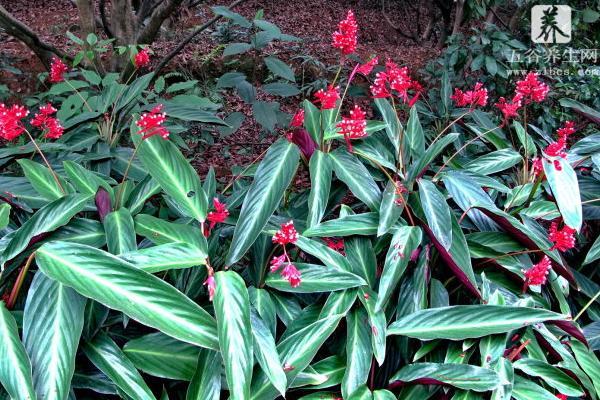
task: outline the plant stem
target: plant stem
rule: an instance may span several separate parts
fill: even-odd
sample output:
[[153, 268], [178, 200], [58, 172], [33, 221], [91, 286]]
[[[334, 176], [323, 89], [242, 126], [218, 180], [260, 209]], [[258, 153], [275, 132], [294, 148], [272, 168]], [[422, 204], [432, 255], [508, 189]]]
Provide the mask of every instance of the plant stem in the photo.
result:
[[12, 309], [15, 303], [29, 268], [35, 256], [35, 251], [27, 259], [25, 264], [22, 269], [21, 269], [13, 287], [6, 305], [7, 309]]
[[260, 154], [239, 174], [233, 177], [233, 178], [224, 188], [221, 192], [222, 195], [232, 186], [234, 182], [247, 172], [252, 166], [252, 165], [265, 155], [269, 148], [265, 150]]
[[89, 112], [91, 112], [93, 111], [91, 107], [89, 105], [86, 100], [81, 94], [70, 82], [70, 81], [65, 79], [65, 83], [80, 97], [84, 104], [87, 108]]
[[128, 175], [130, 168], [135, 157], [137, 153], [138, 149], [141, 144], [136, 147], [135, 146], [134, 151], [128, 162], [127, 166], [120, 184], [118, 192], [116, 196], [115, 203], [115, 209], [116, 211], [119, 207], [120, 203], [120, 199], [123, 191], [124, 185], [124, 183]]
[[574, 322], [578, 320], [589, 307], [600, 297], [600, 291], [594, 295], [590, 300], [579, 312], [574, 318], [573, 320]]
[[54, 170], [45, 156], [43, 152], [29, 131], [25, 129], [25, 131], [30, 140], [42, 158], [44, 162], [49, 169], [52, 174], [54, 179], [62, 193], [66, 195], [66, 192], [60, 182], [60, 180], [57, 174]]
[[429, 145], [430, 146], [434, 144], [447, 130], [467, 115], [471, 113], [471, 110], [468, 111], [458, 117], [454, 120], [441, 131], [434, 139]]

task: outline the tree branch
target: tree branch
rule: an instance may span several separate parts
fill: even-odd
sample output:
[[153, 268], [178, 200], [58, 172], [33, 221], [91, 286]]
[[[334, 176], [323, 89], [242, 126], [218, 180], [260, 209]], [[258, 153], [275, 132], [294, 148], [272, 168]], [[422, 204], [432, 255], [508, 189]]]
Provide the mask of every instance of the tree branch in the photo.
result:
[[21, 41], [29, 47], [44, 64], [48, 68], [54, 55], [65, 59], [72, 60], [72, 57], [48, 43], [42, 40], [33, 30], [10, 14], [4, 7], [0, 5], [0, 26], [10, 35]]
[[114, 37], [114, 35], [111, 30], [110, 27], [106, 14], [106, 0], [99, 0], [99, 8], [101, 23], [103, 30], [109, 39]]
[[381, 3], [382, 10], [382, 14], [385, 20], [389, 26], [393, 28], [396, 32], [405, 38], [406, 38], [415, 42], [418, 42], [417, 37], [410, 35], [406, 33], [391, 21], [385, 10], [385, 0], [382, 0]]
[[[151, 44], [156, 37], [164, 20], [168, 18], [179, 6], [183, 0], [169, 0], [161, 3], [155, 8], [150, 17], [150, 21], [148, 23], [138, 34], [136, 42], [138, 44]], [[140, 19], [140, 26], [142, 21]]]
[[[222, 18], [220, 14], [208, 21], [204, 24], [200, 26], [190, 33], [187, 37], [183, 39], [181, 43], [162, 59], [158, 65], [155, 70], [155, 77], [157, 77], [159, 73], [176, 55], [180, 53], [187, 44], [192, 41], [194, 37], [208, 28]], [[236, 0], [227, 7], [233, 8], [245, 2], [247, 0]]]

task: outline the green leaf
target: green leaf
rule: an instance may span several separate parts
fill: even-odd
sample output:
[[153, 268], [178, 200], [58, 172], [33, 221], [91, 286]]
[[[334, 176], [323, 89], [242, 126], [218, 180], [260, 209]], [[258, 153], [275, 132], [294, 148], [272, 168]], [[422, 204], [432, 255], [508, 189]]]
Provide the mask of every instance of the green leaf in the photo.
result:
[[497, 387], [500, 382], [499, 377], [497, 373], [489, 369], [465, 364], [458, 364], [450, 363], [446, 364], [436, 363], [414, 363], [404, 367], [393, 376], [389, 381], [411, 382], [418, 379], [425, 378], [434, 379], [448, 385], [461, 389], [482, 392], [492, 390]]
[[522, 161], [522, 156], [514, 150], [510, 148], [503, 149], [491, 152], [477, 158], [465, 164], [464, 168], [472, 172], [484, 175], [488, 175], [502, 171], [510, 168]]
[[216, 7], [211, 7], [212, 11], [217, 15], [219, 15], [231, 20], [236, 24], [244, 28], [249, 28], [252, 26], [251, 22], [241, 15], [232, 11], [226, 6], [214, 6]]
[[83, 347], [83, 351], [93, 364], [107, 376], [124, 392], [130, 397], [135, 400], [144, 400], [155, 399], [154, 395], [141, 376], [133, 364], [125, 355], [112, 339], [102, 332], [98, 332], [92, 341], [86, 343]]
[[308, 203], [307, 228], [311, 228], [319, 223], [325, 214], [330, 192], [332, 177], [332, 169], [331, 162], [327, 153], [316, 150], [311, 157], [309, 163], [310, 177], [311, 185]]
[[20, 400], [31, 400], [36, 398], [36, 394], [33, 387], [32, 378], [32, 371], [31, 364], [24, 347], [19, 338], [17, 325], [14, 318], [7, 309], [4, 302], [0, 300], [0, 382], [9, 395], [11, 399]]
[[86, 300], [70, 288], [48, 278], [43, 273], [37, 272], [28, 291], [23, 320], [23, 342], [31, 359], [34, 387], [38, 398], [51, 399], [63, 399], [68, 396], [75, 367], [75, 357], [83, 327], [84, 311]]
[[596, 394], [600, 396], [600, 362], [593, 351], [589, 350], [584, 344], [578, 341], [573, 340], [569, 343], [578, 363], [588, 376], [590, 377], [596, 391]]
[[195, 373], [197, 362], [201, 349], [197, 347], [172, 338], [159, 332], [155, 332], [129, 341], [124, 345], [123, 350], [128, 359], [132, 361], [136, 368], [150, 375], [163, 378], [190, 381]]
[[66, 194], [62, 191], [67, 188], [65, 181], [61, 178], [58, 178], [63, 190], [61, 190], [52, 173], [48, 168], [38, 163], [25, 159], [16, 160], [22, 168], [25, 176], [29, 181], [33, 187], [39, 194], [52, 201], [61, 198]]
[[135, 133], [133, 142], [137, 142], [139, 159], [153, 177], [167, 194], [172, 197], [179, 206], [186, 212], [187, 216], [194, 218], [202, 223], [206, 217], [208, 202], [197, 173], [173, 143], [158, 136], [154, 136], [140, 142], [141, 138]]
[[352, 271], [357, 275], [363, 278], [370, 287], [374, 287], [376, 283], [377, 267], [377, 262], [376, 255], [371, 242], [370, 238], [360, 237], [354, 237], [345, 239], [345, 250], [346, 256], [353, 269]]
[[319, 242], [300, 236], [299, 237], [296, 243], [296, 246], [305, 252], [317, 258], [327, 266], [331, 268], [352, 272], [352, 267], [346, 258], [336, 251]]
[[517, 121], [513, 121], [513, 127], [515, 130], [523, 148], [526, 156], [531, 157], [535, 156], [537, 153], [537, 148], [533, 140], [529, 134], [527, 134], [523, 126]]
[[515, 374], [515, 379], [513, 388], [512, 393], [512, 397], [517, 400], [556, 400], [556, 396], [547, 390], [528, 379], [523, 378]]
[[206, 249], [199, 249], [198, 247], [184, 243], [169, 243], [150, 247], [126, 253], [121, 254], [120, 258], [140, 269], [149, 273], [154, 273], [174, 269], [179, 269], [205, 265], [207, 256]]
[[544, 382], [558, 391], [563, 394], [574, 397], [579, 397], [585, 395], [576, 381], [560, 369], [542, 361], [531, 358], [522, 358], [514, 363], [513, 366], [517, 369], [532, 377], [539, 377]]
[[140, 214], [135, 217], [135, 228], [137, 234], [146, 238], [158, 245], [173, 243], [183, 243], [191, 245], [206, 252], [207, 246], [205, 237], [198, 228], [188, 225], [169, 222], [159, 218], [144, 214]]
[[248, 293], [243, 279], [236, 273], [232, 271], [220, 271], [215, 274], [216, 289], [214, 296], [214, 304], [220, 348], [224, 350], [222, 354], [225, 366], [225, 372], [231, 399], [246, 399], [250, 397], [250, 387], [253, 363], [253, 348], [250, 318], [250, 305]]
[[377, 231], [377, 237], [381, 236], [389, 231], [393, 225], [397, 222], [404, 208], [403, 203], [395, 203], [398, 198], [396, 192], [396, 186], [393, 181], [388, 181], [385, 189], [383, 193], [379, 213], [379, 221]]
[[293, 82], [295, 79], [294, 71], [284, 62], [273, 56], [270, 56], [263, 59], [267, 67], [273, 74], [277, 76]]
[[429, 145], [423, 155], [410, 165], [407, 180], [412, 181], [424, 173], [431, 163], [448, 145], [456, 140], [461, 135], [455, 131], [444, 136], [435, 142]]
[[418, 227], [402, 226], [394, 233], [386, 256], [382, 274], [380, 279], [378, 297], [375, 308], [376, 312], [382, 310], [387, 303], [392, 293], [396, 288], [409, 262], [412, 253], [420, 244], [422, 240], [422, 232]]
[[257, 169], [254, 180], [247, 193], [235, 228], [231, 245], [225, 263], [230, 265], [238, 261], [246, 252], [254, 242], [279, 204], [287, 187], [290, 183], [295, 173], [299, 158], [299, 152], [297, 146], [285, 140], [281, 139], [272, 145]]
[[84, 209], [89, 197], [84, 195], [75, 194], [65, 196], [45, 206], [39, 210], [18, 229], [0, 256], [0, 264], [4, 267], [5, 263], [18, 255], [27, 248], [31, 239], [40, 234], [53, 231], [66, 224], [78, 213]]
[[412, 106], [409, 113], [409, 118], [407, 123], [406, 132], [406, 140], [414, 159], [424, 153], [425, 149], [425, 138], [422, 126], [420, 122], [416, 106]]
[[63, 161], [64, 169], [70, 181], [74, 186], [78, 192], [92, 196], [96, 195], [98, 188], [102, 187], [112, 194], [112, 189], [108, 183], [97, 175], [74, 162], [70, 161]]
[[318, 146], [321, 142], [322, 133], [321, 128], [321, 112], [313, 103], [308, 100], [304, 100], [302, 104], [305, 114], [304, 122], [304, 126], [310, 135]]
[[114, 113], [119, 111], [130, 104], [134, 100], [146, 89], [151, 82], [154, 76], [154, 71], [147, 74], [137, 78], [130, 84], [127, 87], [123, 92], [118, 101], [114, 107]]
[[266, 84], [262, 86], [263, 91], [270, 94], [284, 97], [295, 96], [301, 93], [301, 92], [296, 85], [282, 82], [275, 82], [273, 83]]
[[386, 99], [380, 98], [375, 98], [374, 102], [385, 123], [387, 124], [386, 129], [386, 133], [390, 142], [393, 146], [395, 153], [398, 154], [400, 147], [400, 131], [403, 129], [398, 118], [396, 111], [390, 102]]
[[290, 283], [278, 273], [273, 273], [269, 274], [265, 282], [266, 285], [272, 287], [281, 291], [297, 293], [307, 293], [326, 292], [346, 289], [365, 285], [368, 283], [359, 276], [349, 272], [336, 268], [313, 264], [295, 263], [294, 264], [300, 272], [302, 281], [300, 285], [296, 287], [291, 287]]
[[135, 251], [137, 247], [135, 231], [133, 218], [128, 210], [124, 208], [120, 208], [119, 210], [108, 213], [103, 221], [106, 237], [108, 250], [111, 254], [118, 255], [128, 252]]
[[132, 215], [138, 214], [142, 209], [146, 201], [151, 197], [155, 195], [160, 192], [161, 188], [157, 181], [153, 179], [149, 174], [133, 189], [127, 200], [126, 205]]
[[253, 117], [262, 127], [270, 132], [274, 131], [276, 125], [278, 121], [279, 103], [275, 102], [259, 101], [253, 102], [252, 109]]
[[201, 349], [197, 362], [196, 370], [188, 388], [186, 395], [186, 400], [219, 400], [221, 392], [221, 373], [222, 369], [221, 356], [218, 352], [206, 349]]
[[594, 242], [591, 247], [588, 251], [587, 253], [583, 264], [585, 265], [590, 263], [600, 258], [600, 235]]
[[120, 311], [143, 324], [153, 327], [174, 338], [203, 347], [218, 349], [215, 320], [204, 310], [169, 284], [104, 251], [87, 246], [58, 241], [44, 244], [36, 253], [38, 267], [48, 276], [74, 289], [86, 297], [91, 298], [109, 307]]
[[[560, 157], [553, 162], [548, 160], [544, 158], [542, 161], [547, 179], [562, 216], [565, 224], [579, 232], [582, 224], [582, 207], [579, 186], [577, 179], [577, 175], [567, 160]], [[554, 165], [554, 162], [559, 163], [561, 170], [557, 170]]]
[[451, 212], [444, 196], [440, 193], [432, 182], [427, 180], [419, 179], [418, 181], [420, 201], [427, 220], [428, 226], [445, 249], [449, 250], [452, 244], [452, 227]]
[[304, 231], [303, 234], [306, 237], [329, 237], [340, 236], [363, 235], [372, 235], [377, 232], [378, 222], [379, 221], [378, 214], [374, 212], [368, 212], [370, 213], [353, 214], [322, 222]]
[[252, 330], [254, 354], [264, 373], [268, 376], [269, 380], [282, 396], [285, 396], [287, 382], [287, 378], [283, 369], [279, 355], [277, 351], [275, 341], [269, 329], [265, 323], [260, 317], [257, 312], [252, 311], [250, 317]]
[[366, 312], [362, 309], [351, 311], [347, 316], [347, 338], [346, 343], [347, 367], [343, 379], [341, 387], [343, 397], [346, 398], [359, 387], [367, 382], [371, 366], [371, 328], [369, 324]]
[[515, 306], [510, 307], [494, 305], [460, 305], [421, 310], [408, 315], [391, 324], [388, 329], [388, 335], [397, 335], [406, 336], [423, 340], [442, 339], [461, 340], [482, 337], [487, 335], [507, 332], [534, 324], [547, 321], [566, 320], [566, 316], [543, 309]]
[[365, 166], [353, 155], [349, 153], [343, 148], [339, 148], [329, 154], [336, 176], [349, 187], [350, 191], [359, 199], [365, 203], [372, 211], [378, 211], [381, 198], [381, 193], [379, 188], [371, 175]]
[[0, 203], [0, 229], [4, 229], [9, 224], [10, 220], [10, 214], [11, 208], [10, 204], [6, 203], [2, 203], [1, 205]]

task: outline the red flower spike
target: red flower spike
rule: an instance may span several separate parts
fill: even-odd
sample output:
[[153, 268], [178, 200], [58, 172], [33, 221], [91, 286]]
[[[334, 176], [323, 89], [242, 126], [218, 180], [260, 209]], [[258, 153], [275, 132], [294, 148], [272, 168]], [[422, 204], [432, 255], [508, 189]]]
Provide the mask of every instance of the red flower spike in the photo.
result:
[[0, 103], [0, 137], [11, 142], [25, 131], [25, 127], [23, 125], [21, 120], [25, 118], [30, 113], [24, 106], [14, 105], [10, 107], [5, 106], [3, 103]]
[[386, 98], [391, 96], [391, 94], [388, 90], [386, 84], [388, 77], [386, 72], [381, 71], [377, 73], [373, 85], [370, 86], [372, 97], [377, 98]]
[[49, 102], [45, 105], [39, 108], [39, 112], [35, 114], [33, 119], [30, 121], [33, 126], [40, 128], [46, 131], [45, 136], [47, 138], [54, 139], [58, 139], [64, 133], [64, 129], [60, 123], [57, 119], [51, 116], [57, 111]]
[[558, 230], [558, 225], [556, 222], [552, 222], [549, 232], [548, 238], [553, 244], [551, 250], [557, 249], [562, 252], [569, 250], [575, 247], [576, 241], [574, 235], [576, 230], [566, 225], [562, 229]]
[[565, 139], [576, 132], [575, 125], [573, 121], [566, 121], [562, 127], [557, 130], [557, 134], [559, 138], [563, 138], [564, 137]]
[[356, 51], [358, 27], [353, 13], [350, 9], [345, 20], [340, 21], [338, 27], [338, 31], [334, 32], [332, 36], [332, 46], [339, 49], [344, 56], [351, 54]]
[[207, 219], [209, 222], [209, 230], [213, 229], [217, 223], [223, 223], [229, 215], [229, 211], [227, 210], [226, 205], [220, 202], [218, 198], [215, 197], [213, 200], [213, 206], [215, 210], [208, 213], [207, 215]]
[[335, 126], [340, 129], [340, 133], [343, 135], [348, 147], [348, 151], [352, 153], [352, 146], [349, 139], [355, 139], [367, 136], [366, 127], [366, 114], [359, 106], [355, 105], [353, 109], [350, 112], [350, 117], [343, 117], [341, 121]]
[[291, 243], [292, 244], [296, 242], [298, 238], [298, 233], [294, 227], [293, 221], [288, 222], [281, 225], [281, 229], [277, 231], [274, 235], [272, 239], [273, 243], [277, 243], [278, 244], [283, 245]]
[[64, 74], [68, 71], [68, 67], [58, 58], [54, 57], [51, 63], [49, 79], [51, 83], [56, 83], [64, 81]]
[[216, 283], [214, 277], [211, 273], [205, 281], [204, 284], [207, 288], [209, 295], [209, 300], [213, 302], [214, 295], [216, 288]]
[[297, 128], [302, 127], [304, 123], [305, 113], [303, 109], [299, 109], [293, 117], [290, 123], [290, 127]]
[[544, 100], [547, 95], [549, 91], [548, 85], [539, 80], [539, 75], [534, 72], [529, 72], [523, 80], [517, 82], [516, 93], [521, 96], [523, 100], [527, 103], [536, 102], [540, 102]]
[[556, 397], [557, 398], [561, 400], [567, 400], [568, 398], [568, 396], [564, 394], [557, 394]]
[[279, 270], [285, 262], [286, 262], [287, 258], [286, 254], [283, 254], [279, 256], [274, 256], [270, 263], [270, 272], [275, 272]]
[[370, 74], [375, 66], [378, 64], [378, 57], [374, 57], [366, 63], [359, 66], [356, 71], [361, 74], [366, 76]]
[[64, 132], [64, 128], [56, 118], [50, 118], [52, 117], [48, 118], [45, 125], [46, 129], [45, 137], [51, 139], [57, 139], [61, 137]]
[[293, 288], [298, 287], [301, 283], [301, 274], [297, 269], [292, 263], [288, 263], [284, 268], [281, 273], [281, 276], [289, 281], [291, 287]]
[[503, 116], [503, 125], [505, 125], [508, 120], [515, 117], [518, 117], [518, 111], [522, 104], [521, 95], [518, 94], [513, 97], [513, 99], [508, 103], [504, 97], [500, 97], [498, 101], [495, 105], [496, 109], [497, 108], [502, 112]]
[[344, 255], [345, 251], [345, 243], [343, 238], [336, 239], [334, 238], [329, 238], [325, 237], [323, 239], [328, 247], [338, 252], [343, 255]]
[[538, 157], [535, 157], [532, 161], [532, 170], [535, 176], [538, 176], [544, 172], [543, 168], [542, 159]]
[[148, 113], [143, 113], [140, 118], [136, 123], [137, 127], [143, 128], [137, 133], [142, 135], [142, 141], [152, 136], [156, 135], [160, 135], [163, 139], [167, 139], [169, 136], [169, 131], [161, 125], [166, 121], [166, 115], [162, 110], [162, 104], [160, 104], [155, 107]]
[[477, 82], [474, 89], [464, 92], [456, 87], [454, 94], [450, 97], [455, 103], [459, 107], [464, 107], [468, 106], [472, 108], [478, 106], [483, 107], [487, 104], [488, 96], [488, 92], [486, 88], [483, 88], [483, 83]]
[[150, 62], [150, 56], [147, 48], [144, 48], [135, 55], [134, 60], [134, 64], [137, 69], [143, 68], [143, 67], [147, 66]]
[[338, 100], [340, 99], [339, 92], [339, 86], [334, 88], [332, 85], [329, 85], [326, 91], [321, 89], [315, 93], [315, 97], [317, 98], [316, 102], [320, 103], [322, 110], [331, 109], [335, 108]]
[[549, 271], [551, 267], [551, 262], [548, 256], [544, 255], [541, 261], [531, 267], [527, 270], [523, 271], [525, 275], [525, 288], [531, 286], [542, 285], [546, 283], [547, 276]]

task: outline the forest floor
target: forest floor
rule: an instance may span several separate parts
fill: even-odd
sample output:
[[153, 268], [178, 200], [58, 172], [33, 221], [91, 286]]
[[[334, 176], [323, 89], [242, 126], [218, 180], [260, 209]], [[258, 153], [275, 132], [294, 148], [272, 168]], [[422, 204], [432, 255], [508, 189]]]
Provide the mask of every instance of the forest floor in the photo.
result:
[[[359, 27], [359, 43], [357, 54], [365, 60], [376, 54], [382, 60], [389, 58], [401, 65], [406, 65], [418, 76], [418, 70], [439, 54], [434, 41], [418, 44], [401, 36], [383, 20], [379, 0], [250, 0], [234, 10], [252, 20], [258, 9], [263, 9], [265, 19], [276, 24], [284, 33], [294, 35], [302, 39], [300, 44], [275, 44], [266, 49], [266, 53], [272, 53], [287, 61], [299, 55], [312, 57], [327, 66], [336, 66], [339, 61], [337, 51], [331, 47], [331, 34], [349, 9], [354, 10]], [[226, 179], [232, 174], [231, 165], [246, 165], [256, 159], [279, 134], [265, 134], [252, 118], [247, 118], [240, 129], [230, 136], [220, 137], [215, 133], [209, 142], [195, 138], [193, 129], [186, 139], [192, 150], [189, 155], [201, 175], [205, 174], [210, 166], [214, 166], [218, 177]], [[71, 45], [65, 34], [68, 29], [77, 34], [77, 10], [69, 0], [18, 0], [4, 1], [0, 0], [8, 11], [27, 24], [45, 40], [68, 52]], [[210, 57], [211, 52], [218, 44], [216, 28], [200, 35], [191, 43], [171, 63], [168, 69], [196, 79], [214, 79], [230, 69], [222, 59]], [[0, 83], [6, 83], [17, 96], [31, 93], [39, 89], [40, 82], [36, 78], [36, 73], [43, 72], [44, 68], [30, 50], [14, 39], [0, 35], [0, 57], [6, 58], [11, 65], [22, 71], [23, 75], [0, 71]], [[223, 0], [209, 0], [191, 10], [182, 10], [166, 28], [157, 42], [152, 45], [155, 61], [172, 48], [195, 26], [207, 20], [213, 16], [209, 6], [224, 5]], [[251, 117], [251, 106], [245, 103], [234, 93], [222, 92], [225, 113], [239, 111]], [[388, 15], [393, 22], [410, 32], [413, 19], [397, 10], [388, 10]], [[282, 110], [293, 112], [302, 99], [293, 97], [280, 100]]]

